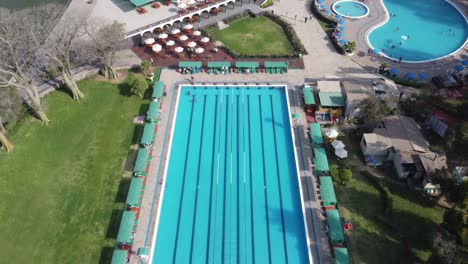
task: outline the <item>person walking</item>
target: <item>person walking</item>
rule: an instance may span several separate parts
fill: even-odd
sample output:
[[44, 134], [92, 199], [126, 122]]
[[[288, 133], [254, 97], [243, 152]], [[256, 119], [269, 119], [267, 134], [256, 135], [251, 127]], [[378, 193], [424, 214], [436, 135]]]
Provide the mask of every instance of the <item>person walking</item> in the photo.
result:
[[307, 23], [308, 17], [305, 17], [305, 23]]
[[193, 86], [194, 82], [194, 76], [191, 76], [191, 83]]

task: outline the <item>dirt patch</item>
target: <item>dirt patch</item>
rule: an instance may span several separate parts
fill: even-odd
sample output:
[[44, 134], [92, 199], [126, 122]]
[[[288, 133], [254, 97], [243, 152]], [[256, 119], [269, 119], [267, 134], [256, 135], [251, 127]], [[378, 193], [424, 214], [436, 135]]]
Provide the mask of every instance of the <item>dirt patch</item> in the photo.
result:
[[118, 73], [118, 78], [111, 80], [106, 79], [104, 76], [99, 74], [94, 77], [93, 79], [99, 81], [104, 81], [109, 82], [115, 84], [120, 83], [127, 78], [128, 74], [128, 70], [119, 70]]

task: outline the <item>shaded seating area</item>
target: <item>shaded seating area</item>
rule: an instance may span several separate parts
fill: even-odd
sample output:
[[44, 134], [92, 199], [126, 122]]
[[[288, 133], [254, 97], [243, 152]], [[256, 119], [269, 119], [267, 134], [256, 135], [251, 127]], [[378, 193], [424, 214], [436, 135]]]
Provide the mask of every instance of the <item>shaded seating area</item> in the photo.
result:
[[313, 148], [314, 152], [314, 157], [313, 161], [315, 165], [314, 169], [317, 174], [321, 175], [328, 174], [329, 172], [329, 166], [327, 157], [325, 149], [321, 147], [315, 147]]
[[288, 66], [288, 62], [264, 62], [264, 67], [266, 71], [266, 73], [275, 74], [282, 74], [287, 72]]
[[321, 129], [320, 124], [316, 123], [310, 123], [310, 132], [311, 144], [314, 146], [318, 146], [316, 147], [323, 145], [324, 142]]
[[132, 208], [138, 208], [141, 206], [141, 202], [142, 202], [145, 184], [145, 179], [140, 177], [133, 177], [130, 184], [129, 191], [127, 195], [126, 202], [126, 206], [130, 209], [128, 210], [132, 210]]
[[326, 209], [334, 209], [337, 202], [337, 201], [333, 185], [333, 181], [331, 177], [329, 176], [321, 176], [320, 179], [320, 189], [321, 199]]
[[341, 222], [340, 216], [338, 212], [339, 211], [335, 209], [333, 210], [326, 210], [328, 229], [329, 227], [329, 231], [328, 233], [330, 241], [332, 245], [335, 245], [339, 244], [340, 245], [344, 243], [344, 235], [343, 228]]
[[160, 81], [156, 81], [153, 87], [152, 98], [151, 96], [152, 100], [154, 100], [159, 99], [163, 97], [164, 93], [164, 83]]
[[150, 148], [152, 145], [154, 141], [155, 132], [156, 128], [156, 124], [152, 123], [146, 123], [144, 127], [143, 133], [142, 137], [140, 141], [140, 145], [145, 148]]
[[178, 66], [179, 68], [179, 72], [183, 74], [194, 74], [199, 73], [201, 72], [202, 62], [198, 61], [180, 61]]
[[348, 264], [350, 263], [347, 248], [341, 247], [335, 247], [333, 250], [334, 259], [334, 263], [337, 264]]
[[111, 263], [114, 264], [124, 264], [128, 263], [129, 255], [128, 251], [127, 250], [115, 249], [112, 256]]
[[231, 64], [231, 62], [229, 61], [211, 61], [207, 63], [208, 73], [211, 74], [211, 73], [216, 74], [226, 74], [230, 72]]
[[160, 115], [159, 111], [161, 106], [159, 101], [152, 101], [149, 106], [149, 109], [147, 113], [146, 120], [148, 122], [157, 124], [159, 121]]
[[259, 68], [259, 62], [236, 62], [235, 66], [237, 70], [238, 73], [256, 73], [258, 68]]
[[134, 241], [134, 234], [136, 231], [136, 227], [137, 221], [136, 216], [136, 212], [132, 211], [124, 211], [122, 215], [122, 217], [116, 240], [118, 249], [126, 250], [130, 248], [131, 248], [132, 245]]

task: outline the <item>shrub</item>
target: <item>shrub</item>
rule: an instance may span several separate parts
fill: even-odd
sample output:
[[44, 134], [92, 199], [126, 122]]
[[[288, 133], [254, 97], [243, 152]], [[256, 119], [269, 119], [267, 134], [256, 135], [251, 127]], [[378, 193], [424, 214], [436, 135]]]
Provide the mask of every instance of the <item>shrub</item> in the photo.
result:
[[144, 95], [147, 88], [148, 88], [148, 84], [144, 77], [140, 76], [136, 76], [133, 80], [131, 84], [131, 87], [130, 91], [134, 94], [142, 98], [143, 98]]
[[280, 17], [274, 14], [265, 12], [264, 15], [265, 16], [269, 18], [273, 21], [281, 26], [287, 37], [296, 51], [296, 55], [300, 54], [305, 55], [309, 54], [308, 53], [293, 28], [290, 24]]
[[262, 8], [266, 8], [273, 5], [273, 0], [267, 0], [259, 6]]
[[331, 165], [330, 168], [330, 173], [334, 181], [338, 182], [339, 181], [340, 171], [339, 167], [336, 165]]
[[143, 60], [140, 66], [140, 71], [146, 76], [148, 76], [150, 74], [151, 68], [151, 62], [148, 60]]
[[346, 185], [350, 180], [351, 182], [352, 176], [352, 171], [349, 169], [341, 169], [339, 173], [339, 178], [342, 184]]

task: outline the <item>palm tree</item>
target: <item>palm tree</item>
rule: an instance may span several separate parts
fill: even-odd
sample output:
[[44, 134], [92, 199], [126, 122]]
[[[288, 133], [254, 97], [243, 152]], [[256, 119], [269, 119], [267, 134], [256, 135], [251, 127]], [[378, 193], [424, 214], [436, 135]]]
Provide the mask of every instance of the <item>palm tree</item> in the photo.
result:
[[346, 51], [350, 53], [354, 52], [356, 45], [355, 41], [350, 41], [346, 46]]

